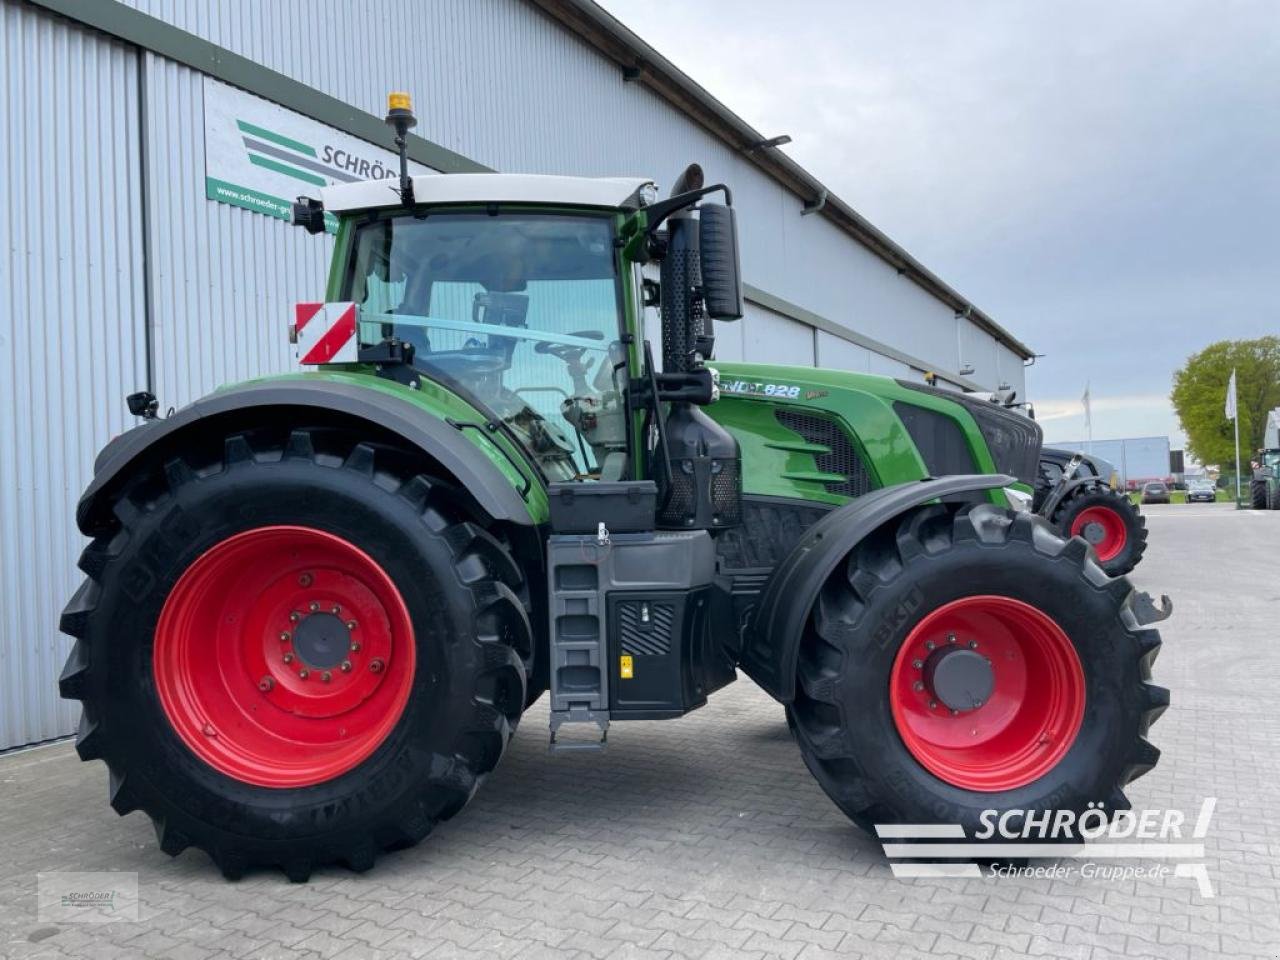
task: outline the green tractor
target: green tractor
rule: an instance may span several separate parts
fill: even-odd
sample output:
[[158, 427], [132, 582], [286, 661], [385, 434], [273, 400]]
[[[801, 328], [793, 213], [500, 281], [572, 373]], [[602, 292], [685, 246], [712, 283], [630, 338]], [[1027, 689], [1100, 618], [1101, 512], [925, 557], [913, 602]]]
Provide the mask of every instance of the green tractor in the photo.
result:
[[1250, 481], [1250, 505], [1253, 509], [1268, 510], [1280, 510], [1280, 407], [1269, 412], [1264, 432], [1264, 448], [1258, 452]]
[[[60, 627], [76, 639], [59, 686], [84, 706], [76, 747], [82, 759], [106, 761], [114, 810], [146, 812], [166, 853], [203, 848], [230, 879], [256, 867], [279, 867], [296, 882], [329, 862], [367, 870], [381, 852], [413, 845], [462, 808], [501, 758], [525, 709], [549, 692], [550, 752], [602, 749], [613, 723], [683, 717], [743, 671], [782, 705], [804, 760], [830, 798], [859, 826], [946, 821], [975, 834], [984, 811], [1125, 809], [1124, 786], [1158, 761], [1146, 733], [1169, 695], [1147, 681], [1161, 641], [1127, 581], [1106, 576], [1083, 538], [1066, 539], [1029, 509], [1042, 437], [1034, 421], [987, 401], [893, 379], [828, 370], [736, 363], [713, 366], [714, 323], [743, 315], [731, 193], [690, 166], [666, 200], [647, 181], [490, 174], [409, 177], [340, 185], [295, 205], [294, 221], [314, 233], [338, 221], [326, 303], [300, 304], [289, 334], [307, 371], [228, 386], [162, 419], [149, 393], [129, 398], [142, 423], [105, 447], [77, 511], [86, 580], [64, 611]], [[401, 140], [412, 117], [401, 103], [388, 115]]]

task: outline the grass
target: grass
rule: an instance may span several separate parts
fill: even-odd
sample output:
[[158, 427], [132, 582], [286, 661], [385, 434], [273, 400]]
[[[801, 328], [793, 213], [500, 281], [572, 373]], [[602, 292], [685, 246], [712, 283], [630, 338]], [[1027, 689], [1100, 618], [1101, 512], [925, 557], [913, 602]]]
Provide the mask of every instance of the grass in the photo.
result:
[[[1222, 489], [1216, 489], [1216, 502], [1223, 503], [1229, 503], [1234, 502], [1234, 494]], [[1171, 504], [1186, 504], [1186, 491], [1172, 490], [1170, 493], [1170, 500]], [[1136, 504], [1140, 504], [1140, 492], [1134, 491], [1128, 494], [1132, 503]]]

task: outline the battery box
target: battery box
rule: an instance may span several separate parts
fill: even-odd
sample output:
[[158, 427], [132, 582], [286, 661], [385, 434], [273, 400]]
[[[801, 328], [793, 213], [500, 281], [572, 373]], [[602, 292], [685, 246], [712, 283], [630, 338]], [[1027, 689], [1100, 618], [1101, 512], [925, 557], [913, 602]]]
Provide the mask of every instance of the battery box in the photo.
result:
[[613, 534], [652, 531], [655, 525], [657, 488], [652, 480], [606, 482], [558, 482], [550, 484], [548, 488], [552, 532], [558, 534], [597, 534], [601, 522]]

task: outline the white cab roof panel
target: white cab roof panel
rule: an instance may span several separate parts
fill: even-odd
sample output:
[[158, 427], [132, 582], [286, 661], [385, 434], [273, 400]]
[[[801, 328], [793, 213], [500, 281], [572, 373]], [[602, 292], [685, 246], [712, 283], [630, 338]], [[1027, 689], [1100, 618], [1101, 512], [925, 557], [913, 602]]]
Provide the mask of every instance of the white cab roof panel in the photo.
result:
[[[642, 186], [653, 181], [638, 177], [592, 178], [544, 175], [488, 173], [416, 175], [412, 177], [415, 201], [419, 204], [473, 203], [478, 202], [557, 204], [616, 208], [622, 206]], [[325, 211], [336, 212], [397, 206], [400, 202], [397, 178], [334, 185], [320, 189], [321, 198]]]

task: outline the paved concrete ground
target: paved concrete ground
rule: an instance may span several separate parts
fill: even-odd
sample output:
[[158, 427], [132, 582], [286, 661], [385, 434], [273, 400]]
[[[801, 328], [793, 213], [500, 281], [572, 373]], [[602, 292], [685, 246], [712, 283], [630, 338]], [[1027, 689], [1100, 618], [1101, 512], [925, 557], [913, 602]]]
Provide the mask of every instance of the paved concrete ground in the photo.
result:
[[[1219, 797], [1206, 854], [1217, 897], [1204, 900], [1190, 880], [1108, 882], [1101, 879], [896, 880], [876, 844], [853, 829], [813, 783], [790, 740], [780, 709], [745, 680], [718, 695], [706, 709], [679, 722], [618, 725], [605, 756], [545, 756], [545, 706], [533, 709], [500, 769], [465, 812], [416, 850], [387, 857], [368, 875], [326, 870], [302, 887], [271, 873], [225, 884], [199, 852], [171, 860], [159, 852], [142, 813], [119, 820], [107, 805], [104, 767], [80, 763], [66, 744], [0, 758], [0, 957], [201, 959], [214, 956], [257, 957], [696, 958], [949, 957], [953, 958], [1280, 957], [1280, 660], [1276, 644], [1280, 610], [1280, 514], [1242, 514], [1222, 506], [1148, 507], [1152, 544], [1136, 579], [1140, 587], [1175, 595], [1178, 613], [1165, 626], [1157, 679], [1173, 689], [1174, 705], [1153, 731], [1163, 763], [1130, 789], [1134, 805], [1196, 810], [1206, 795]], [[140, 879], [142, 921], [99, 926], [39, 923], [35, 915], [36, 872], [56, 870], [136, 870]]]

